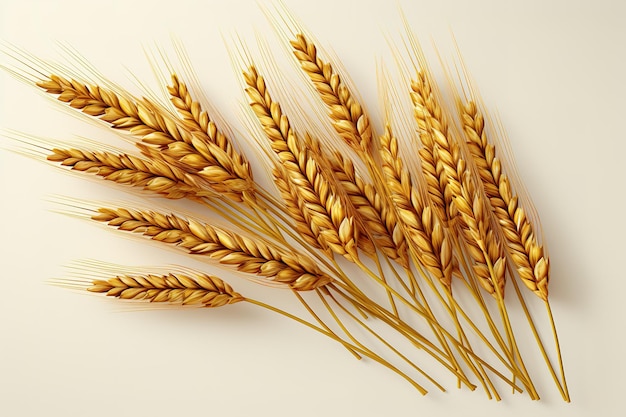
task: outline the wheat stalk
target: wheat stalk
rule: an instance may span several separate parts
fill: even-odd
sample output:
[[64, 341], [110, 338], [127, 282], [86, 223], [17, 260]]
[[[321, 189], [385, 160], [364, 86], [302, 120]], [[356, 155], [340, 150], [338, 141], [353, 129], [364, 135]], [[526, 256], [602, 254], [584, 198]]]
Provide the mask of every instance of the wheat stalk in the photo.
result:
[[[396, 212], [400, 224], [403, 228], [410, 249], [415, 259], [445, 287], [447, 296], [451, 299], [452, 289], [452, 276], [456, 269], [455, 261], [452, 244], [444, 228], [430, 206], [425, 204], [422, 196], [413, 183], [409, 171], [404, 167], [402, 159], [399, 154], [399, 149], [397, 139], [393, 134], [390, 124], [386, 123], [383, 135], [379, 139], [379, 152], [381, 159], [383, 176], [386, 182], [387, 190]], [[453, 307], [449, 310], [461, 336], [462, 331]], [[467, 357], [462, 355], [475, 373], [482, 379], [482, 377]], [[434, 320], [433, 314], [423, 296], [426, 309]], [[438, 334], [442, 345], [447, 348], [445, 341], [442, 336]], [[427, 282], [432, 285], [429, 279]], [[458, 369], [458, 364], [454, 362]]]
[[[511, 364], [529, 390], [532, 398], [539, 398], [527, 372], [517, 346], [504, 301], [504, 293], [506, 270], [506, 259], [500, 235], [494, 232], [483, 193], [476, 189], [473, 173], [468, 167], [456, 138], [452, 136], [443, 110], [433, 89], [429, 76], [425, 70], [418, 70], [416, 79], [411, 84], [411, 96], [414, 107], [414, 115], [418, 124], [420, 141], [422, 145], [419, 154], [431, 201], [437, 209], [438, 214], [450, 226], [453, 219], [459, 219], [458, 226], [466, 244], [466, 249], [473, 261], [472, 268], [475, 277], [480, 285], [497, 300], [500, 313], [510, 346], [506, 348], [479, 294], [474, 294], [490, 325], [492, 332], [500, 345], [504, 349]], [[519, 362], [519, 369], [515, 361], [515, 357]]]
[[[365, 109], [338, 66], [322, 59], [311, 39], [299, 32], [290, 43], [294, 55], [325, 106], [332, 124], [344, 144], [296, 131], [253, 65], [243, 72], [249, 104], [264, 132], [265, 155], [272, 161], [274, 182], [283, 199], [281, 203], [254, 181], [250, 163], [215, 123], [175, 73], [166, 89], [172, 105], [162, 105], [159, 99], [137, 98], [106, 81], [102, 87], [55, 75], [44, 76], [39, 68], [58, 68], [13, 51], [29, 68], [27, 75], [15, 74], [25, 80], [39, 79], [38, 86], [73, 108], [129, 133], [142, 155], [73, 149], [52, 149], [48, 159], [63, 166], [175, 199], [186, 198], [203, 204], [231, 226], [217, 226], [205, 221], [159, 211], [101, 208], [91, 214], [94, 220], [174, 246], [201, 258], [234, 268], [255, 282], [292, 291], [310, 315], [310, 322], [266, 303], [244, 297], [219, 278], [202, 273], [138, 274], [111, 271], [104, 279], [68, 280], [64, 284], [122, 299], [211, 307], [247, 302], [291, 318], [343, 344], [355, 357], [367, 356], [403, 376], [423, 393], [427, 392], [410, 377], [363, 344], [351, 326], [377, 337], [377, 346], [385, 348], [443, 389], [399, 350], [376, 333], [357, 313], [380, 321], [447, 368], [472, 390], [477, 387], [464, 374], [469, 368], [481, 381], [489, 397], [501, 398], [488, 377], [490, 371], [521, 392], [515, 381], [517, 377], [535, 400], [538, 396], [516, 345], [504, 298], [506, 267], [504, 237], [523, 283], [546, 302], [559, 354], [562, 384], [540, 346], [564, 398], [569, 400], [554, 323], [548, 302], [549, 261], [531, 223], [487, 139], [481, 108], [471, 101], [459, 108], [467, 144], [458, 141], [455, 123], [449, 118], [415, 39], [409, 45], [417, 49], [419, 70], [410, 91], [419, 138], [420, 167], [424, 180], [411, 177], [411, 160], [400, 158], [399, 142], [388, 122], [381, 136], [375, 133]], [[366, 273], [388, 295], [391, 308], [384, 307], [370, 291], [344, 272], [334, 255], [342, 255]], [[503, 356], [464, 310], [466, 297], [452, 288], [455, 272], [480, 308]], [[468, 325], [513, 375], [513, 382], [474, 353], [465, 330]], [[508, 347], [495, 324], [481, 287], [494, 296], [508, 339]], [[410, 323], [418, 316], [425, 319], [442, 348], [425, 337]], [[299, 292], [311, 290], [326, 309], [321, 316]], [[428, 304], [436, 299], [452, 320], [439, 321]], [[431, 292], [424, 292], [413, 271], [418, 269]], [[516, 281], [512, 281], [527, 317], [531, 320]], [[338, 149], [353, 151], [362, 160], [356, 162]], [[392, 272], [398, 281], [389, 284], [384, 274]], [[367, 170], [367, 177], [359, 175], [360, 162]], [[329, 317], [335, 321], [331, 327], [324, 323]], [[463, 262], [463, 274], [456, 262]], [[370, 256], [366, 263], [359, 256]]]
[[548, 296], [549, 266], [549, 259], [544, 253], [543, 248], [538, 242], [532, 226], [517, 196], [512, 189], [507, 175], [503, 172], [501, 164], [495, 153], [495, 147], [488, 143], [483, 116], [479, 114], [476, 104], [470, 100], [462, 109], [462, 118], [464, 129], [468, 143], [468, 147], [479, 172], [485, 192], [490, 201], [494, 213], [502, 229], [507, 242], [507, 248], [522, 280], [527, 287], [542, 299], [547, 300]]
[[129, 300], [142, 300], [152, 302], [165, 302], [186, 305], [199, 305], [206, 307], [213, 308], [244, 301], [243, 297], [232, 289], [230, 285], [219, 278], [204, 274], [198, 274], [192, 277], [187, 275], [170, 273], [166, 275], [122, 275], [106, 280], [94, 280], [86, 290], [97, 293], [104, 293], [108, 296]]
[[[381, 198], [377, 201], [379, 209], [377, 214], [391, 227], [387, 229], [393, 245], [405, 251], [409, 242], [412, 238], [420, 239], [421, 235], [409, 236], [407, 228], [397, 227], [403, 222], [399, 217], [400, 213], [396, 214], [392, 199], [388, 194], [386, 181], [372, 153], [371, 141], [372, 137], [372, 130], [369, 120], [362, 107], [354, 98], [347, 85], [342, 82], [330, 63], [318, 58], [316, 46], [302, 34], [298, 34], [291, 42], [294, 54], [299, 61], [302, 69], [309, 76], [322, 100], [328, 108], [328, 113], [336, 130], [353, 150], [363, 159], [374, 181], [374, 185], [371, 190], [376, 192]], [[439, 261], [435, 257], [429, 258], [420, 254], [421, 258], [420, 263], [428, 264], [432, 270]], [[443, 248], [444, 262], [448, 261], [447, 256], [451, 255], [451, 251], [446, 252], [448, 245], [441, 236], [436, 235], [437, 243], [447, 246]], [[444, 271], [440, 270], [436, 275], [443, 278], [444, 286], [446, 279], [451, 280], [451, 267]], [[423, 307], [430, 312], [426, 300], [422, 295]], [[417, 291], [421, 294], [417, 282], [413, 278], [412, 283]], [[392, 259], [397, 256], [395, 252], [387, 250]], [[390, 248], [389, 243], [383, 241], [382, 248]], [[405, 266], [405, 270], [412, 277], [411, 269]], [[427, 218], [427, 222], [435, 222], [434, 217]], [[403, 261], [408, 267], [408, 255]], [[390, 299], [393, 299], [392, 293], [387, 289]], [[418, 300], [414, 296], [414, 301], [419, 304]], [[416, 248], [412, 246], [414, 253]], [[382, 284], [386, 285], [383, 279]]]
[[253, 274], [268, 278], [268, 283], [287, 286], [298, 291], [310, 290], [330, 283], [332, 279], [318, 268], [313, 260], [295, 251], [286, 251], [257, 236], [250, 237], [235, 233], [188, 218], [187, 219], [171, 214], [167, 215], [150, 211], [139, 211], [139, 210], [100, 208], [91, 218], [106, 223], [121, 230], [140, 233], [157, 241], [172, 244], [185, 249], [191, 254], [206, 256], [223, 264], [237, 267], [238, 271], [248, 274]]
[[250, 105], [262, 126], [274, 152], [283, 166], [288, 180], [295, 186], [292, 190], [300, 212], [296, 217], [304, 218], [311, 231], [310, 235], [315, 236], [322, 249], [342, 255], [351, 260], [358, 259], [357, 245], [358, 234], [353, 217], [348, 216], [347, 208], [320, 166], [313, 156], [309, 146], [299, 138], [291, 127], [288, 119], [282, 112], [280, 105], [272, 99], [266, 87], [263, 77], [259, 75], [255, 67], [251, 66], [244, 74]]
[[470, 100], [461, 109], [461, 116], [470, 153], [478, 169], [485, 193], [490, 201], [493, 212], [501, 227], [507, 243], [507, 249], [522, 281], [534, 294], [544, 300], [552, 328], [561, 376], [561, 382], [558, 378], [536, 329], [533, 319], [529, 313], [525, 302], [515, 283], [515, 289], [542, 354], [551, 374], [565, 401], [570, 402], [557, 333], [548, 299], [549, 267], [549, 260], [542, 247], [538, 242], [531, 223], [512, 188], [508, 178], [503, 169], [495, 151], [495, 146], [489, 143], [486, 133], [484, 119], [474, 101]]

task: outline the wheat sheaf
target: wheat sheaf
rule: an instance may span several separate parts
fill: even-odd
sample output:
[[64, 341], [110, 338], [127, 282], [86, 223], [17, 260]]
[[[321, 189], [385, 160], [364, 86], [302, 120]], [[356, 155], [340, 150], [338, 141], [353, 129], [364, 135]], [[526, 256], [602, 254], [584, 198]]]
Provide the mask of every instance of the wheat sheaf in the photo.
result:
[[[482, 389], [488, 398], [500, 400], [503, 386], [537, 401], [541, 397], [532, 379], [534, 354], [515, 342], [531, 330], [556, 388], [566, 402], [569, 398], [562, 358], [548, 296], [549, 261], [540, 226], [529, 198], [515, 192], [522, 189], [507, 157], [502, 134], [488, 123], [488, 113], [474, 89], [461, 76], [440, 87], [412, 33], [406, 51], [410, 76], [387, 81], [399, 94], [385, 96], [387, 112], [380, 128], [337, 61], [333, 62], [311, 35], [287, 18], [282, 34], [293, 67], [308, 84], [312, 111], [307, 113], [280, 95], [291, 92], [271, 77], [264, 77], [268, 50], [256, 65], [247, 52], [239, 55], [241, 95], [245, 99], [247, 131], [222, 126], [197, 89], [198, 80], [168, 70], [162, 96], [138, 97], [113, 84], [86, 79], [20, 53], [13, 73], [63, 104], [123, 136], [137, 151], [103, 146], [69, 146], [31, 141], [49, 162], [76, 173], [159, 197], [163, 205], [90, 208], [85, 202], [82, 215], [119, 231], [133, 233], [206, 262], [206, 270], [163, 273], [115, 273], [106, 270], [75, 280], [59, 280], [59, 284], [122, 300], [210, 308], [247, 303], [291, 319], [333, 340], [357, 358], [367, 357], [403, 378], [424, 395], [432, 388], [445, 391], [450, 377], [467, 390]], [[260, 301], [236, 292], [227, 280], [214, 274], [225, 268], [257, 284], [267, 286], [275, 297], [294, 297], [302, 308], [298, 312], [279, 308], [272, 298]], [[547, 305], [547, 321], [555, 341], [556, 366], [551, 359], [530, 313], [534, 301]], [[170, 208], [171, 200], [194, 202], [193, 215]], [[523, 329], [513, 316], [521, 310], [529, 323]], [[518, 280], [539, 297], [527, 301]], [[404, 100], [412, 111], [405, 115], [396, 100]]]

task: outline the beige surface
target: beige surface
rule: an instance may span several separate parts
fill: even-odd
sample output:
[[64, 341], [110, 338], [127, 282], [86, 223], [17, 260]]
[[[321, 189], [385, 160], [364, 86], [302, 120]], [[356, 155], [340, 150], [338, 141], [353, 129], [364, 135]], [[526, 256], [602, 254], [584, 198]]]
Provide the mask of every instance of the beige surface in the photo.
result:
[[[48, 201], [60, 195], [90, 200], [126, 201], [127, 196], [100, 183], [86, 181], [6, 150], [17, 146], [3, 138], [0, 153], [0, 212], [2, 217], [0, 331], [0, 416], [139, 416], [143, 415], [308, 416], [529, 416], [617, 416], [623, 408], [624, 292], [624, 176], [623, 171], [626, 56], [625, 6], [620, 1], [406, 1], [400, 1], [412, 26], [428, 48], [432, 37], [447, 58], [453, 53], [450, 29], [454, 32], [467, 63], [487, 103], [497, 108], [509, 134], [519, 170], [541, 215], [552, 258], [551, 300], [560, 333], [573, 404], [563, 404], [537, 354], [530, 363], [545, 401], [533, 403], [523, 396], [505, 394], [502, 403], [488, 402], [480, 392], [455, 391], [423, 398], [401, 379], [372, 363], [358, 363], [340, 347], [300, 326], [247, 305], [209, 311], [204, 310], [131, 312], [113, 302], [62, 290], [45, 284], [46, 279], [63, 276], [63, 267], [76, 259], [90, 258], [131, 265], [197, 264], [180, 255], [53, 212], [59, 205]], [[0, 5], [0, 39], [41, 57], [60, 59], [56, 41], [71, 45], [110, 78], [130, 86], [129, 72], [144, 80], [153, 79], [141, 49], [158, 43], [171, 52], [171, 33], [185, 44], [213, 104], [240, 128], [241, 103], [245, 102], [222, 41], [236, 32], [254, 44], [253, 24], [265, 38], [273, 36], [255, 1], [97, 2], [70, 1], [46, 2], [4, 0]], [[332, 45], [368, 103], [377, 103], [375, 68], [380, 56], [389, 63], [385, 34], [395, 38], [402, 30], [396, 7], [385, 1], [291, 1], [285, 1], [325, 45]], [[0, 127], [63, 140], [81, 135], [108, 142], [117, 137], [75, 118], [0, 71]], [[267, 291], [231, 279], [236, 288], [267, 296]], [[450, 387], [455, 383], [437, 371]], [[287, 295], [280, 302], [289, 307]]]

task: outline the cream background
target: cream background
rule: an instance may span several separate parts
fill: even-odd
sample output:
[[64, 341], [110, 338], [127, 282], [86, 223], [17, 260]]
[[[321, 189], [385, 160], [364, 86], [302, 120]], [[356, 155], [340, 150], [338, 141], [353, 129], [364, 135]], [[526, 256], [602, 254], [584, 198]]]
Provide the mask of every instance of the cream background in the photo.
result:
[[[182, 256], [53, 212], [60, 207], [48, 201], [56, 195], [108, 201], [126, 199], [122, 191], [76, 177], [9, 151], [17, 146], [3, 137], [0, 147], [1, 285], [0, 318], [0, 416], [137, 416], [193, 415], [258, 416], [521, 416], [617, 416], [623, 414], [624, 372], [624, 239], [624, 111], [626, 60], [626, 8], [622, 1], [406, 1], [399, 1], [413, 27], [427, 47], [433, 38], [447, 57], [452, 53], [450, 29], [454, 32], [466, 61], [487, 103], [497, 108], [510, 136], [519, 171], [539, 210], [550, 247], [553, 270], [551, 292], [573, 403], [563, 404], [538, 356], [534, 356], [536, 381], [545, 400], [534, 404], [525, 397], [507, 395], [502, 403], [488, 402], [480, 392], [455, 391], [423, 398], [401, 379], [372, 363], [357, 363], [340, 347], [298, 325], [246, 305], [212, 311], [197, 310], [128, 312], [113, 301], [85, 296], [46, 285], [45, 280], [64, 275], [63, 266], [84, 257], [131, 265], [194, 264]], [[141, 78], [152, 79], [141, 47], [168, 43], [172, 33], [186, 44], [206, 90], [228, 120], [238, 120], [243, 99], [221, 39], [237, 32], [252, 43], [254, 26], [270, 39], [269, 27], [254, 1], [111, 1], [107, 2], [4, 0], [0, 3], [0, 39], [41, 57], [60, 59], [57, 41], [71, 45], [111, 79], [128, 84], [128, 69]], [[332, 45], [367, 101], [376, 103], [375, 62], [386, 51], [385, 33], [394, 36], [402, 30], [395, 3], [384, 1], [290, 0], [286, 4], [325, 45]], [[115, 137], [69, 116], [27, 87], [0, 71], [0, 127], [62, 140], [81, 135], [103, 140]], [[233, 282], [237, 289], [264, 292], [238, 280]]]

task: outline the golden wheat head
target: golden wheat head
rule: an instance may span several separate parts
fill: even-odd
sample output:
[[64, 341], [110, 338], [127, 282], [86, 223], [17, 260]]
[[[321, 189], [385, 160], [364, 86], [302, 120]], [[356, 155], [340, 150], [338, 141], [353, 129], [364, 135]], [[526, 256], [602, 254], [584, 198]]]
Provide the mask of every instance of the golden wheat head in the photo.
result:
[[489, 199], [491, 206], [506, 239], [507, 247], [521, 279], [527, 287], [542, 299], [547, 300], [548, 294], [549, 270], [549, 259], [544, 253], [544, 249], [538, 242], [532, 225], [511, 186], [509, 179], [503, 171], [500, 160], [496, 156], [495, 146], [488, 143], [484, 120], [474, 101], [469, 101], [462, 109], [462, 119], [470, 153], [478, 169], [485, 193]]
[[199, 274], [192, 277], [187, 275], [170, 273], [166, 275], [122, 275], [106, 280], [94, 280], [87, 290], [96, 293], [105, 293], [109, 296], [127, 300], [141, 300], [155, 303], [162, 302], [186, 305], [199, 305], [203, 307], [214, 308], [236, 303], [245, 300], [240, 294], [234, 291], [230, 285], [219, 278], [203, 274]]

